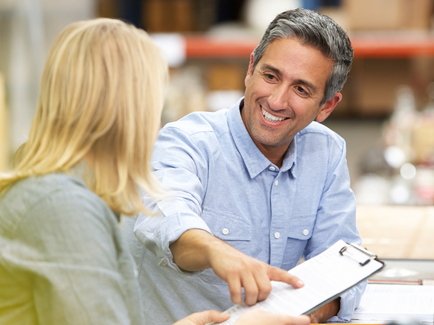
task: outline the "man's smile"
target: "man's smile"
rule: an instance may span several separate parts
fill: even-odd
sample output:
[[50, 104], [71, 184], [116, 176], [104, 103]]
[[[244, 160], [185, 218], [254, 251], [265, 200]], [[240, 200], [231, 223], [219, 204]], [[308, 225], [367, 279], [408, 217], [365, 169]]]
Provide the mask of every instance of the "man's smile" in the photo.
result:
[[264, 119], [270, 122], [274, 122], [274, 123], [283, 121], [284, 120], [288, 118], [283, 117], [279, 117], [271, 114], [263, 109], [261, 109]]

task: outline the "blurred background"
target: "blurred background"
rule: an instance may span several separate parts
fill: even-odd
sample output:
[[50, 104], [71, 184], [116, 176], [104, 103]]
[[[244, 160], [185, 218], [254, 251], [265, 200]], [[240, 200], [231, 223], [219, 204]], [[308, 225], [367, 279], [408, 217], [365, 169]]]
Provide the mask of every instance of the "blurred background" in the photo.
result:
[[344, 100], [324, 123], [345, 138], [352, 185], [357, 201], [357, 222], [364, 246], [386, 261], [386, 268], [372, 278], [372, 282], [434, 284], [434, 23], [433, 18], [434, 0], [0, 0], [0, 172], [11, 167], [12, 154], [26, 138], [35, 109], [41, 71], [48, 50], [54, 38], [64, 26], [73, 21], [97, 17], [109, 17], [120, 18], [148, 31], [161, 48], [170, 63], [171, 80], [162, 119], [163, 124], [196, 110], [215, 110], [231, 106], [243, 93], [243, 83], [249, 57], [269, 22], [281, 11], [298, 7], [310, 8], [331, 16], [349, 33], [355, 52], [355, 58], [351, 74], [343, 92]]
[[53, 39], [65, 25], [73, 21], [95, 17], [112, 17], [121, 18], [147, 30], [163, 50], [171, 65], [171, 82], [163, 118], [163, 124], [196, 110], [215, 110], [232, 105], [243, 93], [243, 82], [250, 54], [269, 22], [278, 12], [295, 7], [304, 7], [320, 11], [334, 18], [350, 34], [355, 52], [355, 59], [351, 75], [344, 91], [344, 101], [325, 123], [345, 138], [348, 146], [348, 158], [353, 187], [360, 205], [393, 205], [429, 206], [434, 204], [434, 51], [433, 0], [159, 0], [0, 0], [0, 171], [9, 168], [12, 153], [26, 138], [34, 111], [40, 74], [48, 49]]

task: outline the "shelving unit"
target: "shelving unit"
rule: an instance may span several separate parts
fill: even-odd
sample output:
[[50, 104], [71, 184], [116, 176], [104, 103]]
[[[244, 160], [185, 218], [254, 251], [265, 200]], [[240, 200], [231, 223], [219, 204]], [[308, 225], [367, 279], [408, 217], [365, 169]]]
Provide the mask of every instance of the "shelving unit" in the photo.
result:
[[[419, 33], [395, 32], [393, 33], [383, 33], [355, 34], [351, 36], [351, 39], [355, 54], [355, 58], [408, 58], [418, 56], [434, 56], [434, 35], [426, 33]], [[198, 36], [186, 35], [185, 40], [186, 59], [190, 59], [207, 58], [211, 59], [222, 58], [247, 58], [257, 44], [257, 40], [229, 40], [204, 36]]]
[[[425, 85], [434, 80], [434, 56], [434, 34], [427, 31], [403, 31], [363, 32], [352, 32], [350, 36], [354, 50], [355, 58], [350, 78], [344, 90], [345, 101], [340, 106], [339, 114], [346, 116], [379, 117], [386, 117], [392, 112], [397, 88], [404, 84], [412, 84], [418, 87], [416, 96], [422, 106], [426, 100]], [[205, 61], [205, 67], [222, 63], [247, 66], [248, 58], [259, 41], [259, 39], [248, 38], [244, 39], [222, 38], [192, 34], [183, 36], [186, 62]], [[427, 67], [420, 68], [421, 63]], [[243, 76], [237, 79], [242, 80]]]
[[381, 34], [361, 34], [351, 37], [356, 59], [365, 58], [410, 58], [423, 56], [434, 57], [434, 35], [426, 33], [385, 33]]

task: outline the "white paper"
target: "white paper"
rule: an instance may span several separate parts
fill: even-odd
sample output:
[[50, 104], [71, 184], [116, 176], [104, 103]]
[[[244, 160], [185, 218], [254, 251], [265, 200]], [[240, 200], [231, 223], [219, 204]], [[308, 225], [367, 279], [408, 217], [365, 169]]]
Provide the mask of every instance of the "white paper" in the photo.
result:
[[383, 267], [382, 263], [376, 260], [372, 259], [365, 265], [361, 266], [355, 255], [341, 255], [339, 252], [341, 248], [348, 245], [344, 241], [340, 240], [325, 251], [317, 256], [302, 263], [287, 272], [299, 277], [304, 283], [303, 288], [295, 289], [283, 282], [272, 282], [273, 289], [270, 295], [266, 300], [251, 307], [237, 305], [226, 311], [231, 315], [230, 319], [220, 324], [228, 325], [232, 325], [241, 314], [248, 310], [256, 308], [260, 308], [279, 313], [283, 313], [293, 315], [299, 315], [307, 313], [345, 291], [377, 271]]
[[430, 285], [410, 285], [388, 284], [372, 284], [370, 283], [362, 297], [360, 305], [353, 316], [353, 320], [374, 321], [422, 321], [430, 324], [434, 324], [434, 286]]

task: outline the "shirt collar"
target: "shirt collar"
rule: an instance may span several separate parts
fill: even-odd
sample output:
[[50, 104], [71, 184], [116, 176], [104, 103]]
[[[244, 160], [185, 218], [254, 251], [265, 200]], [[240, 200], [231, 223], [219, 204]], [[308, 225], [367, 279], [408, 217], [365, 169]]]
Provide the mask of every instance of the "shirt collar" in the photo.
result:
[[[236, 147], [242, 157], [242, 158], [251, 178], [254, 178], [266, 169], [270, 167], [272, 164], [259, 150], [251, 138], [241, 118], [241, 108], [243, 104], [244, 98], [242, 98], [229, 110], [228, 119], [228, 123], [230, 131]], [[280, 169], [281, 172], [289, 171], [294, 176], [295, 170], [296, 152], [296, 138], [292, 142], [283, 160], [283, 163]]]

